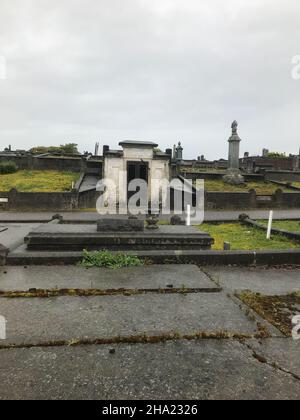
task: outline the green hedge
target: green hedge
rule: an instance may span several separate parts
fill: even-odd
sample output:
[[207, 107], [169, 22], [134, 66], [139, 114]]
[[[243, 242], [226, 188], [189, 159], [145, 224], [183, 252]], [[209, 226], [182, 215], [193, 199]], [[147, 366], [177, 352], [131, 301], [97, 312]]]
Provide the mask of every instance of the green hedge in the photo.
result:
[[0, 165], [0, 174], [9, 174], [17, 172], [18, 168], [15, 162], [9, 161], [5, 162], [1, 162]]

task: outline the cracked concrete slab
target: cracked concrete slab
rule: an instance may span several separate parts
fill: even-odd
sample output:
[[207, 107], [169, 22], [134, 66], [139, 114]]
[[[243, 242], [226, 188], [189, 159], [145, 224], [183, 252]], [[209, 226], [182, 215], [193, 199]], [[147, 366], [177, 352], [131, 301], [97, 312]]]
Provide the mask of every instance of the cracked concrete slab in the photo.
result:
[[300, 399], [300, 383], [289, 375], [275, 369], [254, 359], [248, 349], [236, 341], [224, 340], [213, 340], [187, 341], [180, 341], [156, 344], [130, 345], [115, 345], [115, 354], [110, 353], [111, 346], [83, 346], [72, 348], [45, 348], [1, 350], [0, 389], [0, 399], [87, 399], [91, 400], [134, 399], [200, 399], [233, 399], [237, 400], [290, 399]]
[[269, 363], [276, 363], [282, 368], [300, 377], [300, 340], [296, 341], [291, 338], [290, 339], [284, 338], [270, 338], [262, 341], [250, 340], [249, 345], [260, 355], [266, 358]]
[[274, 269], [252, 268], [219, 267], [210, 267], [204, 270], [217, 282], [223, 287], [232, 291], [237, 290], [243, 290], [248, 289], [254, 292], [270, 295], [280, 295], [300, 291], [300, 269]]
[[52, 266], [50, 267], [44, 266], [10, 267], [0, 268], [0, 290], [4, 291], [15, 290], [27, 290], [31, 288], [49, 289], [58, 288], [83, 288], [112, 289], [127, 288], [131, 289], [138, 288], [166, 288], [172, 284], [175, 288], [180, 288], [184, 286], [190, 288], [215, 288], [216, 286], [196, 265], [154, 265], [153, 266], [131, 267], [114, 270], [102, 268], [96, 268], [86, 269], [82, 267], [71, 266], [61, 267]]
[[42, 299], [36, 298], [0, 299], [0, 313], [7, 319], [7, 339], [2, 341], [1, 344], [39, 343], [56, 340], [69, 340], [81, 338], [108, 338], [118, 336], [127, 336], [141, 334], [154, 335], [166, 333], [194, 333], [198, 331], [214, 332], [222, 330], [237, 333], [251, 334], [257, 331], [255, 322], [250, 320], [240, 311], [238, 306], [222, 293], [212, 294], [196, 293], [198, 294], [174, 294], [170, 295], [152, 294], [129, 296], [75, 297], [62, 297]]

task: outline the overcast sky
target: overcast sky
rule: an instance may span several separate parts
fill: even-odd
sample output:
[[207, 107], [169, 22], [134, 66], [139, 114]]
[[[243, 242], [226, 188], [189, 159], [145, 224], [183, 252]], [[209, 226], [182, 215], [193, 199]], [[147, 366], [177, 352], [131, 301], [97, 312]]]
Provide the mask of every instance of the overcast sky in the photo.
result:
[[[96, 140], [115, 148], [120, 140], [126, 139], [155, 140], [163, 150], [182, 140], [186, 159], [204, 154], [209, 159], [227, 157], [227, 141], [232, 121], [238, 119], [242, 153], [259, 154], [264, 146], [273, 151], [298, 152], [300, 144], [299, 128], [300, 114], [300, 82], [291, 78], [292, 57], [300, 54], [300, 0], [0, 0], [0, 150], [10, 144], [15, 148], [25, 149], [39, 145], [57, 145], [67, 142], [78, 142], [81, 151], [93, 151]], [[2, 66], [6, 60], [6, 77]]]

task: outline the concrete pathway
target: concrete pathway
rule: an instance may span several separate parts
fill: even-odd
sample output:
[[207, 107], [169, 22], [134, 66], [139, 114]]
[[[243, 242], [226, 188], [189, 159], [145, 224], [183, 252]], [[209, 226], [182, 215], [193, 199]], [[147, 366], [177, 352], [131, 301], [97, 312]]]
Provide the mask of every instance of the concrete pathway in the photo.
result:
[[[233, 295], [234, 290], [250, 289], [270, 295], [300, 290], [300, 270], [273, 270], [228, 268], [224, 269], [207, 268], [203, 270], [193, 265], [166, 265], [139, 267], [119, 270], [89, 269], [78, 267], [0, 267], [0, 291], [25, 291], [36, 288], [55, 289], [98, 289], [108, 295], [80, 297], [76, 295], [42, 298], [36, 297], [0, 298], [0, 315], [5, 317], [7, 322], [6, 340], [0, 340], [0, 399], [204, 399], [300, 399], [300, 341], [284, 338], [280, 331], [252, 312]], [[260, 332], [263, 325], [270, 332], [270, 338], [253, 339], [252, 335]], [[226, 339], [225, 331], [233, 333], [233, 339]], [[132, 289], [145, 289], [142, 293], [132, 294]], [[224, 290], [215, 290], [219, 284]], [[183, 288], [178, 292], [173, 288]], [[162, 293], [165, 288], [170, 292]]]
[[267, 365], [258, 362], [247, 347], [236, 341], [213, 340], [181, 341], [152, 344], [126, 344], [114, 346], [115, 354], [110, 353], [112, 346], [89, 346], [23, 349], [19, 350], [0, 351], [1, 361], [0, 399], [85, 399], [92, 400], [165, 399], [171, 400], [181, 399], [300, 399], [300, 384], [291, 374], [276, 370]]
[[277, 269], [255, 268], [216, 267], [207, 268], [207, 271], [212, 279], [221, 287], [231, 292], [243, 290], [250, 290], [259, 293], [270, 295], [281, 295], [300, 291], [300, 269]]
[[[0, 224], [8, 222], [23, 222], [40, 223], [49, 221], [56, 212], [0, 212]], [[267, 219], [269, 215], [269, 210], [248, 210], [226, 211], [205, 211], [205, 221], [237, 221], [240, 214], [242, 213], [246, 213], [255, 219]], [[68, 221], [72, 220], [76, 221], [80, 220], [83, 221], [96, 221], [99, 217], [98, 213], [94, 212], [75, 211], [73, 212], [59, 212]], [[300, 209], [291, 209], [289, 210], [275, 210], [274, 214], [274, 218], [279, 220], [286, 219], [291, 219], [300, 220]], [[170, 216], [161, 216], [161, 220], [169, 220]]]

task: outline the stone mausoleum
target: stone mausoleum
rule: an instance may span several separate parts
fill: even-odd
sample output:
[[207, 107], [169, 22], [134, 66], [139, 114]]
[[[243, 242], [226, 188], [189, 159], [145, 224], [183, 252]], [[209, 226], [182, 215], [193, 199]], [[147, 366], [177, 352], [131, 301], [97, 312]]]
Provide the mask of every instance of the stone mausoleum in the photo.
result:
[[153, 194], [160, 194], [159, 190], [152, 188], [156, 180], [164, 180], [170, 181], [171, 171], [172, 149], [168, 149], [162, 153], [158, 148], [158, 144], [146, 141], [136, 141], [129, 140], [118, 143], [123, 148], [119, 150], [111, 150], [108, 145], [103, 147], [103, 178], [113, 181], [118, 188], [117, 193], [119, 197], [122, 192], [119, 187], [127, 185], [125, 189], [128, 193], [127, 200], [133, 192], [128, 192], [128, 187], [129, 183], [136, 179], [141, 179], [147, 182], [148, 186], [148, 201], [159, 199], [159, 197], [153, 197]]

